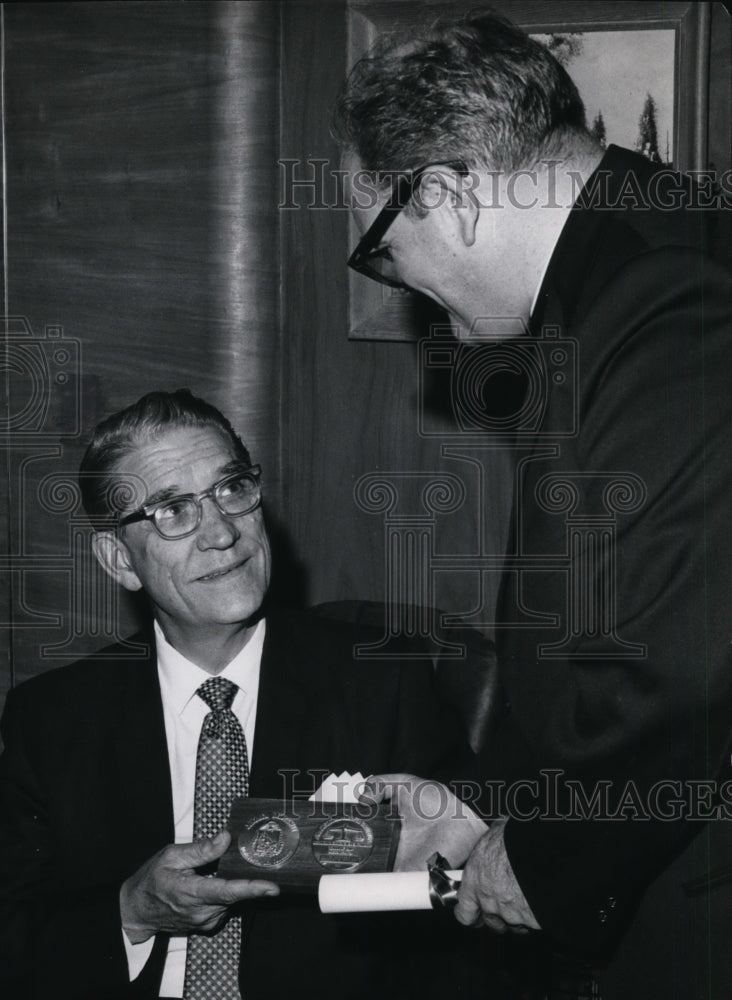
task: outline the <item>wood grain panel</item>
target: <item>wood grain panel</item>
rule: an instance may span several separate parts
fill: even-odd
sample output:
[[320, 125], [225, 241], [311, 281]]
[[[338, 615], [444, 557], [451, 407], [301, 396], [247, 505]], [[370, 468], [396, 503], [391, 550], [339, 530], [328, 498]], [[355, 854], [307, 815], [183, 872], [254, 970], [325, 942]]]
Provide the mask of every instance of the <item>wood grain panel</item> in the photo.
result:
[[[277, 510], [279, 504], [277, 151], [278, 131], [278, 7], [267, 3], [30, 3], [6, 6], [6, 103], [9, 312], [27, 318], [40, 353], [51, 351], [45, 331], [49, 324], [79, 346], [78, 380], [58, 386], [51, 373], [42, 390], [51, 400], [47, 421], [31, 435], [15, 432], [12, 552], [24, 560], [15, 574], [15, 675], [18, 680], [108, 641], [92, 620], [89, 594], [108, 600], [94, 571], [71, 549], [81, 543], [82, 525], [58, 496], [38, 498], [38, 488], [52, 476], [75, 474], [88, 430], [98, 419], [153, 389], [186, 386], [224, 409], [265, 468], [268, 489]], [[14, 379], [11, 407], [20, 410], [33, 386], [21, 375]], [[80, 432], [71, 434], [66, 417], [77, 389], [82, 406]], [[133, 603], [123, 602], [118, 631], [127, 634], [139, 619]]]
[[[5, 336], [5, 277], [4, 273], [5, 255], [4, 244], [0, 249], [0, 300], [3, 304], [0, 332], [0, 428], [0, 526], [0, 558], [8, 555], [10, 548], [9, 460], [8, 436], [10, 412], [9, 407], [10, 372], [8, 367], [7, 344]], [[0, 580], [0, 624], [0, 657], [0, 698], [10, 685], [12, 677], [12, 603], [9, 577]], [[5, 232], [5, 203], [3, 198], [0, 202], [0, 231]], [[0, 129], [0, 154], [5, 160], [4, 129]], [[4, 30], [0, 10], [0, 45], [4, 45]]]

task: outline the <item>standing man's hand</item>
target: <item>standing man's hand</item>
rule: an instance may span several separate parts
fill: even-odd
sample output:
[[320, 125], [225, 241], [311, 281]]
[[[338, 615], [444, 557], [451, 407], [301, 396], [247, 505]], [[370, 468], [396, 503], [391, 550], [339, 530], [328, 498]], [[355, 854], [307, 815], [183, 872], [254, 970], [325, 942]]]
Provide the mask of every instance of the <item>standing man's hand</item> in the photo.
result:
[[476, 925], [484, 924], [493, 930], [503, 934], [508, 930], [526, 934], [530, 929], [541, 930], [520, 887], [509, 862], [504, 843], [505, 820], [499, 820], [492, 823], [488, 831], [477, 843], [466, 863], [458, 895], [455, 917], [461, 924]]
[[468, 856], [487, 828], [486, 824], [464, 803], [459, 800], [446, 785], [434, 780], [424, 779], [407, 773], [373, 775], [367, 779], [361, 797], [364, 802], [379, 803], [385, 800], [395, 802], [401, 821], [401, 829], [394, 867], [395, 871], [425, 870], [428, 859], [435, 852], [440, 853], [452, 868], [458, 868]]
[[131, 944], [139, 944], [160, 932], [178, 935], [213, 932], [225, 920], [229, 907], [240, 901], [279, 894], [279, 888], [274, 883], [257, 880], [226, 880], [198, 875], [196, 869], [219, 859], [229, 846], [230, 834], [222, 830], [217, 836], [186, 844], [167, 846], [147, 862], [123, 884], [120, 893], [120, 909], [123, 928]]

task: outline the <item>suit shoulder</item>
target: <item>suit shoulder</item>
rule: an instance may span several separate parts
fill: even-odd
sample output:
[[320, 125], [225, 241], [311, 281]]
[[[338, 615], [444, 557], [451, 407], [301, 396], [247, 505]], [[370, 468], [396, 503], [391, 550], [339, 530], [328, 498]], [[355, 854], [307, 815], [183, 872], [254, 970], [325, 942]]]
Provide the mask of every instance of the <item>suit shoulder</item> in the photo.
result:
[[[296, 663], [295, 669], [306, 674], [310, 689], [343, 689], [353, 685], [395, 695], [404, 683], [409, 686], [429, 684], [434, 673], [432, 662], [427, 651], [421, 643], [397, 638], [384, 647], [385, 623], [378, 629], [371, 620], [363, 621], [371, 612], [385, 614], [383, 605], [370, 606], [364, 611], [361, 602], [335, 602], [303, 612], [268, 617], [265, 647], [268, 651], [268, 662], [278, 661]], [[336, 614], [345, 614], [345, 620], [337, 618]]]
[[[285, 631], [314, 647], [321, 647], [348, 652], [349, 658], [364, 659], [370, 658], [354, 655], [357, 646], [378, 646], [385, 636], [387, 628], [386, 606], [379, 602], [345, 600], [324, 603], [303, 611], [278, 610], [276, 614], [268, 615], [268, 628]], [[421, 640], [406, 636], [392, 636], [389, 641], [388, 650], [394, 663], [417, 659], [430, 660], [430, 651]], [[378, 662], [371, 658], [370, 663]]]
[[[635, 233], [639, 246], [649, 248], [688, 247], [698, 254], [703, 254], [728, 267], [729, 262], [724, 250], [729, 244], [730, 219], [720, 192], [706, 189], [699, 181], [669, 167], [652, 163], [639, 154], [615, 147], [612, 154], [606, 157], [608, 168], [603, 175], [603, 161], [594, 180], [594, 188], [589, 200], [607, 198], [603, 211], [610, 210], [610, 217], [626, 226], [625, 238], [628, 242], [628, 231]], [[610, 189], [602, 191], [605, 179]]]
[[53, 668], [24, 681], [11, 691], [8, 700], [19, 706], [56, 705], [60, 699], [67, 705], [76, 692], [86, 700], [103, 692], [112, 698], [120, 685], [124, 685], [126, 678], [136, 675], [154, 659], [154, 646], [151, 633], [144, 631], [133, 636], [124, 642], [112, 644], [69, 664]]

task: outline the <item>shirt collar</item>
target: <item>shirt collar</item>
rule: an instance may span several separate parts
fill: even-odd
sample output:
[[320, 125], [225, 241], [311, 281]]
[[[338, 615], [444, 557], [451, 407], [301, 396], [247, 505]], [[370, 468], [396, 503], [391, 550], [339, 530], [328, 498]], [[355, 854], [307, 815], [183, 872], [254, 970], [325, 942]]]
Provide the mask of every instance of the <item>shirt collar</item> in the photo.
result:
[[[182, 714], [195, 695], [197, 690], [211, 675], [186, 658], [167, 641], [156, 620], [154, 626], [161, 691], [164, 703], [169, 705], [175, 714]], [[258, 686], [258, 678], [265, 632], [265, 620], [261, 619], [257, 624], [253, 633], [246, 644], [218, 675], [231, 681], [244, 693], [255, 691]]]
[[576, 196], [574, 201], [571, 205], [560, 208], [545, 209], [548, 211], [563, 212], [563, 217], [562, 226], [557, 230], [556, 237], [545, 258], [543, 266], [539, 280], [536, 286], [530, 309], [529, 317], [533, 316], [542, 287], [553, 256], [574, 204], [576, 203]]

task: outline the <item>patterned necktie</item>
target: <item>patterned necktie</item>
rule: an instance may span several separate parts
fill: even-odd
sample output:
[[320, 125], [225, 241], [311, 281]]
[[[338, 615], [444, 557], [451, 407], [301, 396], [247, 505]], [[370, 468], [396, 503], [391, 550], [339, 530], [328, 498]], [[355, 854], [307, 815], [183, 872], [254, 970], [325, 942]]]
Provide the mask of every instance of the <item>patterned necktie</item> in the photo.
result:
[[[194, 804], [194, 840], [212, 836], [225, 827], [233, 799], [248, 794], [248, 761], [246, 744], [242, 727], [230, 708], [238, 687], [224, 678], [212, 677], [197, 690], [197, 694], [211, 709], [204, 719], [197, 751]], [[183, 1000], [240, 1000], [238, 977], [241, 940], [241, 917], [233, 916], [215, 935], [190, 935], [188, 940]]]

